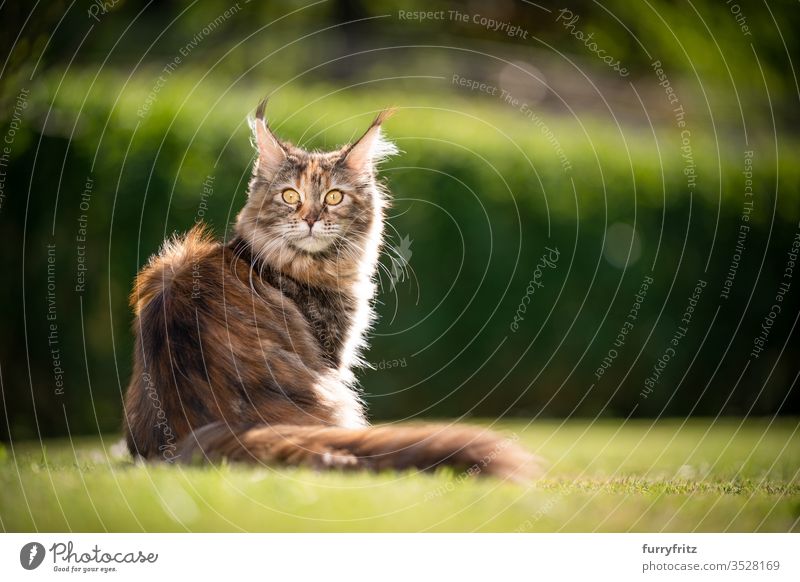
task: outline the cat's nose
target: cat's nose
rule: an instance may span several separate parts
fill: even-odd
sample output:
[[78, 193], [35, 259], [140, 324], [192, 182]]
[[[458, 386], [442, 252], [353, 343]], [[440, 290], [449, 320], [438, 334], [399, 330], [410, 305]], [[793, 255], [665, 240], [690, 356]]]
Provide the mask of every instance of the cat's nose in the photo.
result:
[[310, 228], [313, 228], [313, 226], [318, 219], [318, 217], [314, 215], [310, 214], [303, 219], [307, 224], [308, 224]]

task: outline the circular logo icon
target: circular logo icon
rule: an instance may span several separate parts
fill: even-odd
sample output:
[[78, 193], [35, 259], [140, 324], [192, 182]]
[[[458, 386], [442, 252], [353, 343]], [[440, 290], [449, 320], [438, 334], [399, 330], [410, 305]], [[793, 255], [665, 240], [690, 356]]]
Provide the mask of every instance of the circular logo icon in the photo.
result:
[[43, 545], [37, 542], [30, 542], [23, 546], [20, 552], [20, 562], [23, 568], [27, 570], [32, 570], [41, 565], [45, 557], [45, 549]]

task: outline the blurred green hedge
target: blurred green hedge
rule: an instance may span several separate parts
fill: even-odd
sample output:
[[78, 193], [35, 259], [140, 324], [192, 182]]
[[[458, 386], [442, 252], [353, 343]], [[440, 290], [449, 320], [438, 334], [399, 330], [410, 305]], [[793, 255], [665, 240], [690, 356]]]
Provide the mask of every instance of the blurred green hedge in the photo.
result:
[[[780, 281], [785, 257], [797, 228], [800, 174], [795, 160], [777, 156], [769, 139], [754, 135], [756, 200], [745, 248], [729, 300], [718, 297], [734, 250], [743, 200], [743, 148], [723, 135], [718, 143], [699, 119], [691, 141], [699, 178], [695, 192], [687, 191], [678, 132], [672, 127], [620, 127], [593, 119], [542, 115], [573, 168], [565, 173], [552, 144], [528, 118], [501, 103], [458, 93], [439, 94], [420, 79], [340, 90], [324, 85], [289, 86], [277, 89], [268, 109], [274, 129], [287, 139], [320, 149], [350, 140], [387, 104], [400, 108], [385, 129], [404, 152], [386, 165], [384, 175], [396, 199], [390, 222], [391, 245], [410, 248], [409, 278], [393, 282], [384, 273], [378, 307], [381, 315], [367, 359], [377, 368], [360, 374], [368, 402], [376, 419], [472, 415], [635, 415], [799, 412], [796, 393], [784, 401], [791, 372], [784, 358], [774, 365], [778, 350], [797, 351], [796, 335], [784, 346], [797, 307], [778, 318], [766, 352], [737, 380]], [[201, 214], [221, 238], [231, 235], [229, 226], [243, 202], [253, 154], [245, 120], [265, 88], [184, 70], [169, 77], [148, 111], [139, 116], [159, 73], [147, 68], [131, 78], [108, 73], [53, 72], [35, 86], [15, 143], [1, 220], [10, 259], [20, 261], [9, 275], [2, 313], [8, 362], [3, 369], [3, 395], [13, 434], [19, 437], [46, 434], [75, 433], [117, 429], [121, 418], [121, 395], [129, 375], [132, 341], [127, 295], [136, 272], [169, 234], [187, 230]], [[643, 385], [674, 334], [698, 278], [708, 282], [687, 332], [652, 395], [641, 397]], [[55, 394], [48, 314], [48, 244], [54, 244], [58, 347], [65, 380], [64, 395]], [[594, 373], [612, 346], [645, 276], [654, 277], [635, 326], [608, 371], [598, 380]], [[516, 332], [510, 328], [546, 246], [560, 251], [557, 267], [545, 269]], [[609, 263], [606, 254], [625, 257], [630, 241], [604, 239], [615, 222], [636, 228], [638, 259], [626, 268]], [[79, 217], [86, 214], [86, 288], [76, 293]], [[213, 193], [201, 208], [202, 183], [213, 175]], [[80, 209], [88, 177], [92, 180], [89, 209]]]

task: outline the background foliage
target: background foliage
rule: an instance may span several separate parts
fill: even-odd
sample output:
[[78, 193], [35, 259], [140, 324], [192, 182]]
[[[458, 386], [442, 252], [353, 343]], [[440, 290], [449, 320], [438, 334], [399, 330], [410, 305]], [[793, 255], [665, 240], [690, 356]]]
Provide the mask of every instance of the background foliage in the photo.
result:
[[[431, 6], [422, 2], [229, 3], [119, 2], [95, 20], [87, 15], [92, 3], [71, 9], [56, 1], [36, 10], [35, 32], [16, 38], [29, 8], [6, 6], [2, 37], [7, 58], [0, 95], [3, 136], [14, 130], [0, 210], [6, 279], [0, 311], [4, 327], [0, 354], [5, 438], [118, 430], [132, 346], [127, 298], [133, 276], [168, 234], [187, 230], [201, 216], [223, 238], [242, 203], [253, 154], [245, 121], [260, 96], [271, 93], [270, 116], [277, 133], [304, 146], [323, 148], [351, 140], [383, 106], [394, 104], [400, 111], [385, 128], [404, 153], [385, 165], [384, 176], [396, 199], [391, 218], [391, 245], [409, 254], [409, 277], [395, 281], [383, 273], [377, 328], [361, 379], [375, 419], [453, 416], [667, 416], [796, 413], [798, 281], [794, 280], [760, 358], [749, 355], [779, 288], [800, 217], [797, 153], [798, 87], [786, 56], [796, 54], [798, 13], [792, 2], [746, 7], [751, 36], [744, 36], [733, 15], [717, 2], [570, 3], [579, 25], [632, 71], [626, 79], [613, 74], [555, 19], [560, 6], [547, 13], [520, 2]], [[518, 24], [529, 38], [511, 38], [472, 23], [403, 21], [398, 10], [457, 10]], [[689, 190], [675, 115], [650, 65], [660, 59], [685, 111], [697, 181]], [[735, 251], [745, 197], [745, 151], [753, 151], [754, 209], [729, 299], [719, 297]], [[699, 279], [707, 282], [686, 333], [652, 394], [640, 394], [678, 326]], [[454, 74], [509, 90], [540, 118], [570, 162], [568, 172], [541, 126], [497, 95], [468, 90], [452, 82]], [[634, 327], [606, 374], [596, 378], [646, 275], [654, 277]], [[516, 332], [510, 328], [546, 246], [560, 250], [558, 264], [544, 271]], [[54, 291], [58, 344], [49, 342], [48, 245], [55, 245]], [[77, 293], [80, 215], [87, 228], [85, 290]], [[52, 348], [57, 348], [65, 384], [61, 395], [54, 384]], [[207, 34], [202, 31], [233, 6], [237, 10]], [[14, 108], [22, 89], [30, 92], [16, 121]], [[89, 208], [80, 208], [87, 180], [92, 181]], [[202, 198], [202, 184], [213, 176], [213, 195]], [[173, 72], [163, 67], [190, 47]]]

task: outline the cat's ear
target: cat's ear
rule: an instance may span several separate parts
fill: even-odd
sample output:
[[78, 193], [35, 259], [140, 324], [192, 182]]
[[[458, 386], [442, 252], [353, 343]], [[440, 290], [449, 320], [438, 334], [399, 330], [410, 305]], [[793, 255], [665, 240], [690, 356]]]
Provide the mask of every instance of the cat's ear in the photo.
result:
[[265, 118], [265, 110], [267, 103], [266, 98], [259, 103], [254, 115], [250, 117], [249, 121], [253, 134], [253, 141], [258, 153], [255, 171], [267, 177], [273, 176], [280, 168], [288, 156], [285, 147], [277, 137], [271, 131]]
[[383, 122], [395, 113], [393, 107], [384, 110], [377, 116], [363, 136], [353, 144], [346, 148], [342, 156], [345, 165], [352, 170], [360, 172], [371, 172], [381, 161], [398, 152], [396, 145], [384, 138], [381, 126]]

